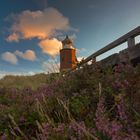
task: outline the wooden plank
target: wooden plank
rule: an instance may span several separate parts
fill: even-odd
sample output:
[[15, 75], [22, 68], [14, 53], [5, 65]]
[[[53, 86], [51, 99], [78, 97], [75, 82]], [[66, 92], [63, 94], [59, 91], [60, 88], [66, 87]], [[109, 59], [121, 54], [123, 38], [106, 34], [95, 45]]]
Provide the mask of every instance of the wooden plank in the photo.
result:
[[96, 57], [110, 50], [123, 43], [127, 41], [129, 37], [130, 38], [135, 37], [139, 35], [140, 35], [140, 26], [138, 26], [138, 27], [124, 35], [116, 40], [109, 44], [103, 48], [94, 53], [93, 54], [86, 58], [82, 64], [85, 63], [86, 63], [91, 60], [91, 59]]
[[[71, 73], [73, 71], [77, 68], [83, 65], [88, 62], [94, 58], [95, 58], [100, 55], [114, 48], [127, 41], [128, 41], [129, 38], [131, 38], [131, 39], [139, 35], [140, 35], [140, 26], [138, 26], [138, 27], [129, 32], [116, 40], [109, 44], [103, 48], [94, 53], [88, 57], [74, 68], [68, 71], [67, 73]], [[139, 51], [138, 52], [139, 54]]]

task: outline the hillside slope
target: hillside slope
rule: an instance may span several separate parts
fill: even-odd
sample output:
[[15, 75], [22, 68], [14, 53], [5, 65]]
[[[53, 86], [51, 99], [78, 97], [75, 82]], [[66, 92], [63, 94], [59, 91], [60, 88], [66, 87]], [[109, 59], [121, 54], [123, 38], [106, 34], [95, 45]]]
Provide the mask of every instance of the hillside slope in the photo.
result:
[[46, 84], [47, 83], [49, 83], [47, 82], [58, 74], [48, 74], [40, 73], [42, 74], [38, 74], [31, 76], [14, 76], [10, 75], [6, 76], [2, 79], [0, 81], [0, 88], [15, 88], [20, 89], [27, 88], [29, 87], [33, 89], [37, 89], [37, 88]]
[[128, 64], [124, 65], [121, 64], [113, 68], [109, 67], [104, 69], [104, 68], [98, 65], [89, 66], [85, 66], [82, 70], [78, 71], [64, 77], [55, 78], [51, 80], [46, 84], [34, 90], [30, 89], [32, 88], [18, 90], [13, 88], [11, 89], [4, 88], [0, 89], [0, 131], [1, 137], [9, 140], [13, 140], [17, 139], [22, 140], [139, 140], [140, 138], [140, 91], [140, 66], [135, 67], [135, 68]]

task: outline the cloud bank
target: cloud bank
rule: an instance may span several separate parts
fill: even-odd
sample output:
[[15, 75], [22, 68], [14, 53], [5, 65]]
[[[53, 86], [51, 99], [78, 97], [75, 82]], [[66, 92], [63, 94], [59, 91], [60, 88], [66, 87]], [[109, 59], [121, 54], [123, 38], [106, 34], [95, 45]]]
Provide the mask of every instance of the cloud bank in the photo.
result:
[[31, 76], [36, 74], [38, 73], [32, 72], [34, 71], [24, 72], [16, 72], [4, 71], [0, 71], [0, 79], [1, 79], [8, 75], [17, 76]]
[[43, 11], [37, 10], [39, 11], [32, 11], [28, 10], [24, 11], [20, 14], [18, 15], [14, 15], [14, 22], [12, 26], [11, 27], [11, 32], [12, 32], [10, 36], [8, 36], [7, 41], [16, 41], [20, 39], [29, 39], [33, 38], [44, 39], [49, 37], [53, 35], [57, 32], [62, 31], [67, 31], [72, 27], [70, 27], [68, 18], [64, 17], [59, 11], [54, 8], [48, 8]]
[[44, 53], [46, 53], [50, 55], [51, 56], [56, 56], [59, 52], [62, 47], [62, 43], [55, 38], [51, 39], [48, 39], [40, 41], [38, 45], [39, 45], [43, 52]]
[[76, 29], [74, 29], [70, 26], [69, 19], [66, 17], [56, 9], [54, 8], [46, 8], [45, 10], [41, 11], [42, 10], [34, 11], [26, 10], [19, 14], [14, 14], [8, 19], [12, 18], [13, 22], [13, 23], [10, 29], [11, 34], [8, 36], [6, 40], [9, 42], [15, 41], [17, 42], [21, 39], [28, 39], [37, 38], [39, 41], [38, 45], [42, 50], [42, 52], [47, 54], [51, 56], [54, 56], [58, 54], [60, 52], [58, 51], [61, 47], [61, 42], [56, 39], [55, 37], [63, 32], [66, 32], [72, 30], [74, 31]]
[[1, 55], [1, 56], [3, 60], [15, 65], [18, 63], [18, 59], [17, 59], [16, 55], [10, 52], [6, 52]]
[[15, 54], [21, 58], [31, 61], [35, 61], [36, 59], [36, 55], [34, 51], [32, 50], [26, 50], [24, 54], [23, 52], [17, 50], [16, 52], [15, 50]]
[[18, 64], [18, 60], [17, 56], [23, 59], [25, 59], [31, 61], [35, 61], [37, 58], [35, 52], [32, 50], [27, 50], [24, 52], [23, 52], [16, 50], [14, 53], [10, 52], [6, 52], [1, 55], [1, 57], [3, 60], [15, 65]]

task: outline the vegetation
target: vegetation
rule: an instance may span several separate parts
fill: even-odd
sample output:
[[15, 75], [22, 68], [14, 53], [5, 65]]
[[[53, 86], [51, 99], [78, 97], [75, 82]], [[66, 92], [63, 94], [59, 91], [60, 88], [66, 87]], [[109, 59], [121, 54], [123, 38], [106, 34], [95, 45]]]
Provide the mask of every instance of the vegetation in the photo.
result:
[[[12, 140], [140, 140], [140, 108], [139, 110], [140, 103], [140, 65], [134, 68], [129, 64], [124, 65], [120, 64], [112, 68], [102, 68], [99, 64], [92, 66], [86, 66], [82, 69], [71, 74], [63, 76], [58, 75], [56, 76], [53, 75], [46, 83], [47, 75], [42, 77], [46, 80], [41, 81], [39, 77], [35, 80], [41, 84], [30, 83], [34, 85], [27, 85], [29, 87], [20, 88], [7, 88], [8, 82], [3, 82], [3, 85], [0, 89], [0, 127], [1, 139]], [[33, 87], [37, 85], [37, 87], [32, 89], [29, 86]], [[17, 81], [15, 81], [14, 85], [18, 85]]]
[[44, 85], [50, 81], [50, 79], [51, 79], [57, 76], [59, 74], [52, 74], [46, 75], [48, 74], [40, 73], [42, 74], [38, 74], [31, 76], [16, 76], [8, 75], [4, 77], [4, 78], [0, 80], [0, 88], [12, 88], [23, 89], [29, 87], [32, 89], [36, 89], [41, 86]]

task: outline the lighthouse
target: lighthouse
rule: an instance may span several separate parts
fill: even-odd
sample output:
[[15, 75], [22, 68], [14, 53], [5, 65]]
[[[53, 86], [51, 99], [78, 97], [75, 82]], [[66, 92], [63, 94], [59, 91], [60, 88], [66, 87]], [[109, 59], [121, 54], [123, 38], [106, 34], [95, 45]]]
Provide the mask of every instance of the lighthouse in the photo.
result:
[[60, 70], [61, 72], [65, 72], [75, 67], [77, 63], [76, 52], [76, 50], [73, 46], [73, 42], [67, 35], [66, 37], [62, 42], [62, 49], [60, 51]]

